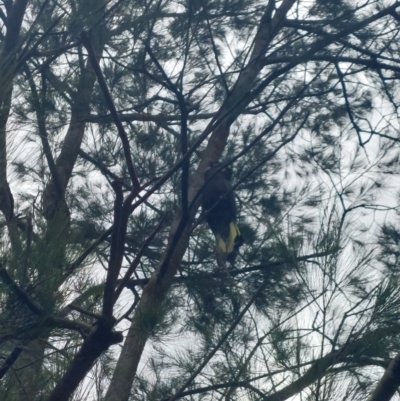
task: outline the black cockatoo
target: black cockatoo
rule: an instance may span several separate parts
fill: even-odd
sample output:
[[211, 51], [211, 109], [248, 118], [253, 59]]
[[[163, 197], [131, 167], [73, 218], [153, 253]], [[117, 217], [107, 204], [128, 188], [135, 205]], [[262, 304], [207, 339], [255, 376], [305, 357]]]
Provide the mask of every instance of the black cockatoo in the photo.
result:
[[228, 168], [224, 168], [220, 170], [222, 164], [218, 163], [212, 163], [205, 171], [205, 184], [202, 195], [202, 204], [203, 212], [210, 228], [215, 236], [216, 240], [217, 261], [219, 266], [224, 266], [227, 260], [233, 265], [239, 247], [243, 244], [243, 240], [236, 222], [236, 210], [235, 195], [232, 189], [231, 181], [232, 171]]

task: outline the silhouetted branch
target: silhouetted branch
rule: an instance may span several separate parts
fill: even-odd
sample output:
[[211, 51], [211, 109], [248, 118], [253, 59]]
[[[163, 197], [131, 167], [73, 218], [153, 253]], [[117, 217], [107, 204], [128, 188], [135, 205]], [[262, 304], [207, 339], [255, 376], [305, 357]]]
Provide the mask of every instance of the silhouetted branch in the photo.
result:
[[68, 401], [70, 397], [80, 383], [92, 367], [97, 358], [112, 345], [119, 343], [123, 341], [123, 336], [121, 332], [113, 332], [108, 325], [100, 324], [94, 327], [93, 331], [88, 336], [81, 348], [75, 356], [69, 367], [49, 396], [47, 401]]
[[22, 302], [24, 304], [33, 312], [38, 315], [40, 315], [44, 312], [42, 307], [32, 300], [30, 298], [26, 292], [18, 286], [12, 278], [8, 273], [6, 269], [0, 266], [0, 276], [3, 281], [17, 296]]
[[21, 347], [16, 347], [11, 353], [0, 368], [0, 379], [4, 377], [4, 376], [13, 365], [16, 361], [23, 350]]
[[397, 354], [393, 359], [373, 392], [371, 394], [367, 401], [389, 401], [393, 396], [396, 392], [400, 385], [400, 354]]
[[140, 183], [136, 174], [132, 160], [132, 159], [128, 137], [122, 124], [116, 109], [107, 85], [103, 75], [94, 50], [87, 34], [84, 30], [81, 34], [82, 43], [88, 51], [88, 55], [92, 65], [93, 69], [95, 72], [107, 104], [116, 126], [122, 143], [127, 166], [132, 183], [135, 189], [140, 189]]
[[122, 232], [123, 228], [122, 213], [122, 209], [123, 195], [120, 183], [114, 182], [113, 188], [114, 188], [116, 195], [114, 203], [114, 217], [111, 241], [110, 255], [109, 260], [106, 281], [104, 289], [103, 304], [103, 315], [107, 318], [111, 318], [113, 310], [114, 290], [122, 260], [120, 241], [122, 240], [124, 245], [124, 235]]
[[122, 291], [125, 288], [133, 273], [139, 264], [141, 259], [143, 255], [154, 238], [163, 226], [166, 216], [164, 215], [160, 220], [160, 221], [155, 229], [143, 244], [141, 248], [130, 265], [125, 275], [119, 283], [114, 295], [114, 303], [116, 302]]

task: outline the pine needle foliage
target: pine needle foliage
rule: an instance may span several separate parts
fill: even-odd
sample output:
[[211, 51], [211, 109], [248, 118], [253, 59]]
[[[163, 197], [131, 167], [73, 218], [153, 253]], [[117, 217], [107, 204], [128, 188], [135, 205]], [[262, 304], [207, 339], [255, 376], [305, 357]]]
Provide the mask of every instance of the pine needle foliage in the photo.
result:
[[[393, 0], [364, 1], [290, 0], [156, 0], [4, 0], [0, 5], [0, 399], [7, 401], [102, 400], [106, 401], [243, 400], [278, 401], [296, 399], [315, 401], [400, 399], [398, 376], [400, 356], [399, 276], [400, 216], [399, 160], [400, 2]], [[206, 168], [217, 161], [231, 168], [240, 231], [245, 241], [233, 265], [218, 266], [213, 237], [200, 206]]]

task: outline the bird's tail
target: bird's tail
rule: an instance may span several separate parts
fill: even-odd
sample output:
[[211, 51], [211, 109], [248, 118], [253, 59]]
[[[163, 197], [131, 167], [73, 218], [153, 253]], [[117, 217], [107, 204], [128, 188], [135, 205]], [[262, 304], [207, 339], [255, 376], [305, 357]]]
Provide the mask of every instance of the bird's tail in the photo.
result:
[[229, 230], [227, 238], [225, 240], [220, 234], [216, 234], [216, 244], [217, 252], [228, 254], [230, 254], [239, 248], [242, 243], [242, 238], [238, 227], [235, 221], [232, 221], [229, 226]]

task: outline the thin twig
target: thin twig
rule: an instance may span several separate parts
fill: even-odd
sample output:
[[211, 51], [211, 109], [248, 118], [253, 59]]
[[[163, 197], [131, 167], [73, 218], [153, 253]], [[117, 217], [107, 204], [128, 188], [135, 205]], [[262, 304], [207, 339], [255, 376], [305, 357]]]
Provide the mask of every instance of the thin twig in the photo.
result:
[[86, 310], [81, 308], [80, 307], [73, 304], [69, 304], [68, 307], [73, 310], [77, 311], [82, 314], [89, 316], [98, 320], [102, 319], [102, 316]]
[[241, 312], [233, 322], [227, 331], [218, 342], [212, 351], [205, 357], [203, 361], [199, 366], [181, 387], [173, 396], [169, 398], [169, 401], [175, 401], [197, 376], [208, 363], [220, 348], [234, 330], [250, 307], [251, 307], [266, 285], [267, 281], [265, 280], [259, 287], [250, 299], [244, 308]]
[[133, 185], [136, 190], [140, 188], [140, 183], [135, 171], [132, 159], [128, 137], [126, 132], [122, 124], [105, 80], [98, 61], [95, 53], [86, 31], [82, 31], [81, 36], [82, 43], [88, 51], [88, 55], [102, 91], [111, 114], [118, 131], [122, 144], [129, 174]]
[[166, 218], [166, 215], [164, 215], [155, 229], [150, 236], [146, 239], [138, 253], [130, 265], [127, 271], [115, 291], [114, 298], [114, 303], [117, 301], [122, 291], [125, 287], [127, 283], [130, 279], [133, 273], [139, 264], [141, 259], [141, 258], [154, 238], [162, 227], [163, 224]]

